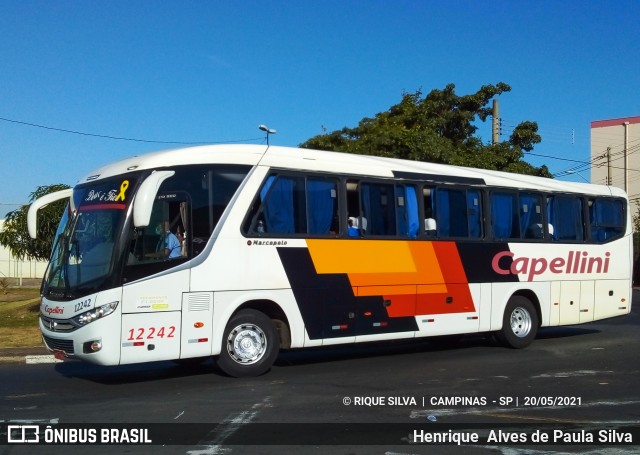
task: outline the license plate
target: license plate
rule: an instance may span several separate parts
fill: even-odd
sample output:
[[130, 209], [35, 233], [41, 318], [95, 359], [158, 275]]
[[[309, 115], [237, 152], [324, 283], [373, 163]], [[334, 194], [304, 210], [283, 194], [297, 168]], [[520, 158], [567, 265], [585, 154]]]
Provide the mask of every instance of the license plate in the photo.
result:
[[60, 350], [53, 350], [53, 354], [56, 359], [61, 360], [66, 360], [68, 357], [66, 353], [64, 351]]

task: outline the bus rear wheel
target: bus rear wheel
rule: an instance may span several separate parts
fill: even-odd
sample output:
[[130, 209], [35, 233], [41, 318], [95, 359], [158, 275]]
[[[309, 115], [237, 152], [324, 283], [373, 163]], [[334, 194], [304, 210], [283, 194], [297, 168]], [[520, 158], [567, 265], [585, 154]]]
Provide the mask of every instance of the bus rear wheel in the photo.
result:
[[240, 310], [230, 319], [225, 329], [222, 348], [217, 364], [224, 372], [233, 377], [247, 377], [258, 376], [268, 371], [276, 360], [279, 350], [279, 345], [276, 328], [270, 318], [263, 313], [252, 309]]
[[521, 296], [512, 296], [509, 300], [506, 306], [503, 321], [502, 329], [496, 333], [497, 338], [504, 346], [517, 349], [526, 347], [532, 343], [536, 336], [539, 323], [537, 313], [534, 306], [528, 298]]

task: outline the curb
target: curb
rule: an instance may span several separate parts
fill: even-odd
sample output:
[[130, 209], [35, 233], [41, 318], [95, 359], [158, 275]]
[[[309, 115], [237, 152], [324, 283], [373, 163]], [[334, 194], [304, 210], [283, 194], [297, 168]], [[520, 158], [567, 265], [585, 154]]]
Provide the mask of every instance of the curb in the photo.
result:
[[53, 355], [43, 346], [37, 346], [35, 347], [26, 347], [4, 348], [0, 349], [0, 364], [5, 364], [9, 363], [13, 364], [18, 363], [52, 363], [55, 359]]
[[54, 355], [49, 354], [47, 355], [29, 355], [24, 358], [26, 364], [32, 364], [53, 363], [61, 363], [64, 361], [55, 358]]

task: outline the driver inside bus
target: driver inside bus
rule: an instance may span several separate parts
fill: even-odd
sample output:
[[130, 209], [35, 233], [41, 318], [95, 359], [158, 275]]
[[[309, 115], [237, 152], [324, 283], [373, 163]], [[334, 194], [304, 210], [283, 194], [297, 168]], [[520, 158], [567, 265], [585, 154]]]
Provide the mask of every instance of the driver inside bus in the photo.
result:
[[163, 223], [160, 223], [156, 229], [157, 233], [161, 235], [161, 239], [159, 245], [158, 251], [162, 251], [164, 246], [163, 257], [168, 259], [172, 259], [181, 257], [181, 244], [177, 237], [170, 230], [170, 224], [167, 220]]

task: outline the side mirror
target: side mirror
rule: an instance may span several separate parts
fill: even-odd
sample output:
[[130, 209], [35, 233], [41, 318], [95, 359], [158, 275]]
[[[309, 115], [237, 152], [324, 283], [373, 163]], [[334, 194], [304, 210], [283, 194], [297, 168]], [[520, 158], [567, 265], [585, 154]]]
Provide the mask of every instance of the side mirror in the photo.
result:
[[133, 204], [133, 222], [135, 227], [145, 227], [149, 225], [153, 204], [159, 188], [163, 181], [173, 176], [176, 171], [155, 171], [145, 179], [140, 186], [136, 194]]
[[31, 238], [36, 239], [37, 237], [37, 213], [39, 209], [55, 201], [71, 197], [73, 192], [72, 188], [63, 190], [45, 195], [33, 202], [30, 206], [27, 215], [27, 222], [28, 232]]

